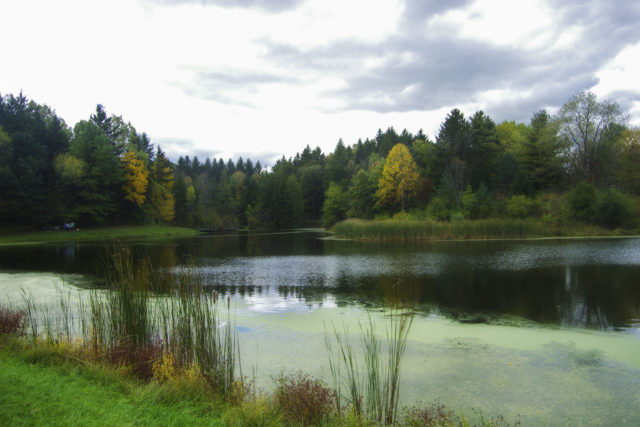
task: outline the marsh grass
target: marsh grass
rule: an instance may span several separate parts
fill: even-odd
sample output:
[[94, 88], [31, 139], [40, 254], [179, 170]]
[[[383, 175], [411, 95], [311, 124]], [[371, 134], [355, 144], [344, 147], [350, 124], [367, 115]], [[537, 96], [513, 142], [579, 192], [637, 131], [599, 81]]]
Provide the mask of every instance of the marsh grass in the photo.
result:
[[239, 348], [230, 313], [230, 300], [218, 301], [218, 295], [206, 287], [203, 278], [188, 267], [177, 273], [153, 270], [147, 259], [138, 260], [128, 247], [115, 244], [106, 261], [103, 275], [105, 289], [94, 289], [82, 294], [58, 290], [58, 299], [52, 302], [36, 303], [30, 295], [24, 294], [24, 311], [32, 341], [43, 340], [49, 344], [64, 346], [71, 352], [93, 360], [102, 360], [112, 364], [128, 366], [134, 374], [143, 379], [151, 379], [154, 375], [153, 366], [166, 354], [172, 355], [182, 372], [196, 372], [203, 377], [214, 391], [226, 397], [237, 398], [246, 394], [246, 385], [236, 373], [236, 365]]
[[503, 239], [540, 237], [555, 235], [558, 232], [535, 220], [505, 219], [466, 220], [447, 222], [440, 222], [429, 219], [423, 220], [410, 219], [406, 220], [391, 219], [387, 220], [367, 221], [356, 219], [349, 219], [335, 225], [333, 229], [337, 237], [360, 240], [383, 241], [420, 241], [443, 240], [482, 239]]
[[[378, 423], [394, 424], [397, 418], [400, 389], [400, 372], [401, 362], [406, 350], [408, 336], [413, 320], [413, 312], [399, 309], [387, 313], [386, 336], [385, 346], [387, 351], [386, 363], [381, 359], [382, 345], [378, 339], [375, 324], [370, 317], [366, 326], [359, 322], [361, 345], [355, 348], [348, 326], [340, 331], [333, 325], [331, 333], [325, 333], [325, 345], [328, 352], [330, 370], [336, 391], [338, 409], [341, 404], [343, 385], [347, 390], [345, 399], [355, 415], [362, 415]], [[357, 354], [362, 354], [362, 358], [358, 358]]]

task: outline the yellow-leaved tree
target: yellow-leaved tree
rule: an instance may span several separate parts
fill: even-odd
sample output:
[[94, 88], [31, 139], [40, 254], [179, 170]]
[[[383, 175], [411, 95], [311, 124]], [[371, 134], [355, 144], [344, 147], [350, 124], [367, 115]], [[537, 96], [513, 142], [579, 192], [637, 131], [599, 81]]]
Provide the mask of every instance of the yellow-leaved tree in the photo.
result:
[[156, 157], [152, 165], [152, 170], [151, 202], [154, 208], [156, 215], [156, 220], [160, 220], [166, 222], [172, 221], [175, 215], [175, 200], [173, 192], [174, 177], [174, 173], [170, 163], [162, 150], [158, 146]]
[[376, 192], [376, 197], [378, 206], [383, 208], [388, 207], [394, 207], [400, 204], [402, 211], [404, 211], [406, 202], [410, 201], [418, 190], [420, 177], [417, 168], [417, 166], [408, 149], [404, 144], [398, 143], [392, 148], [387, 157], [384, 166], [381, 177], [378, 182], [378, 188]]
[[133, 151], [127, 151], [123, 158], [121, 160], [124, 173], [124, 179], [123, 190], [125, 194], [124, 198], [134, 203], [139, 207], [144, 203], [148, 185], [148, 178], [149, 172], [146, 168], [143, 160], [139, 159]]

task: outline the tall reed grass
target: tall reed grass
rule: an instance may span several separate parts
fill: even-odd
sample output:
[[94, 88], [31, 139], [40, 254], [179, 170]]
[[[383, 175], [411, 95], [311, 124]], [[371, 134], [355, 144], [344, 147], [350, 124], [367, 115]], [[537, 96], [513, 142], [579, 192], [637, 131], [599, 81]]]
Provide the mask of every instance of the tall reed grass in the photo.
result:
[[328, 350], [330, 370], [335, 387], [338, 406], [342, 403], [342, 386], [346, 387], [348, 393], [344, 398], [356, 415], [362, 415], [378, 423], [393, 425], [397, 420], [400, 391], [400, 372], [401, 362], [406, 350], [408, 336], [413, 320], [413, 311], [396, 310], [387, 313], [386, 336], [385, 346], [387, 351], [386, 364], [380, 356], [383, 349], [376, 332], [375, 324], [370, 317], [366, 325], [359, 323], [361, 335], [361, 346], [355, 347], [349, 330], [346, 326], [343, 331], [338, 331], [334, 325], [332, 331], [325, 334], [325, 345]]
[[70, 346], [86, 355], [131, 367], [139, 377], [153, 378], [155, 368], [167, 354], [184, 370], [193, 369], [200, 373], [215, 390], [227, 397], [244, 388], [235, 372], [239, 348], [230, 313], [230, 300], [220, 301], [217, 293], [206, 288], [203, 278], [191, 268], [185, 268], [177, 274], [154, 271], [147, 259], [138, 260], [127, 246], [116, 246], [110, 253], [103, 276], [106, 289], [95, 289], [83, 294], [59, 291], [57, 301], [37, 305], [29, 294], [24, 296], [25, 314], [33, 342], [43, 339], [50, 343]]
[[540, 237], [554, 235], [554, 231], [547, 228], [543, 223], [534, 220], [504, 219], [467, 220], [448, 222], [440, 222], [429, 219], [423, 220], [410, 219], [406, 220], [389, 219], [385, 220], [368, 221], [357, 219], [349, 219], [336, 224], [333, 228], [336, 237], [367, 241], [420, 241], [443, 240], [482, 239], [505, 239]]

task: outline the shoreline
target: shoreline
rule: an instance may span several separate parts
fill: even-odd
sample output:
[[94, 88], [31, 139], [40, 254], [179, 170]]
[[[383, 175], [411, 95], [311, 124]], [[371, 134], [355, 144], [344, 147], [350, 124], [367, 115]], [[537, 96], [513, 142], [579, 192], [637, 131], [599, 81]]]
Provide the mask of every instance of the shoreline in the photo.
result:
[[174, 226], [158, 225], [138, 225], [134, 226], [126, 225], [121, 226], [99, 227], [88, 228], [77, 231], [26, 231], [6, 232], [0, 233], [0, 246], [25, 245], [36, 245], [50, 243], [59, 243], [84, 242], [138, 238], [154, 238], [190, 236], [195, 236], [201, 234], [196, 230], [191, 228]]

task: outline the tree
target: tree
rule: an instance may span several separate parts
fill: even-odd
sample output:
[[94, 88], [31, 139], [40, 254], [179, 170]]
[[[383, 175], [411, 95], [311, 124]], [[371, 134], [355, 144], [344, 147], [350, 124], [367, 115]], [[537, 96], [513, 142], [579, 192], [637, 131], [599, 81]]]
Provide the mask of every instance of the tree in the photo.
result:
[[64, 215], [62, 197], [58, 183], [59, 178], [54, 166], [54, 161], [57, 156], [68, 151], [71, 133], [64, 121], [49, 107], [30, 101], [22, 94], [16, 96], [0, 96], [0, 163], [0, 223], [32, 225], [49, 223], [61, 220]]
[[419, 175], [417, 171], [417, 167], [407, 147], [403, 144], [396, 144], [389, 153], [386, 160], [382, 175], [378, 183], [378, 189], [376, 193], [376, 197], [380, 206], [393, 206], [399, 203], [403, 212], [405, 208], [405, 203], [411, 200], [414, 194], [418, 189], [419, 181]]
[[470, 156], [471, 144], [471, 137], [470, 124], [465, 118], [463, 113], [457, 109], [453, 109], [447, 116], [440, 128], [439, 133], [436, 139], [434, 168], [432, 170], [431, 181], [439, 184], [447, 173], [455, 185], [456, 192], [461, 194], [468, 182], [468, 160]]
[[617, 181], [621, 188], [639, 196], [640, 192], [640, 128], [631, 129], [625, 130], [622, 135], [623, 145], [620, 158], [619, 167], [617, 170]]
[[168, 222], [174, 219], [175, 211], [175, 201], [173, 191], [174, 177], [174, 173], [170, 163], [163, 151], [158, 146], [155, 159], [152, 165], [152, 171], [151, 203], [154, 208], [156, 220], [159, 220]]
[[323, 227], [328, 228], [336, 223], [346, 218], [347, 204], [346, 196], [341, 187], [335, 183], [331, 182], [325, 196], [325, 200], [323, 208]]
[[148, 178], [149, 172], [146, 168], [143, 160], [139, 159], [133, 151], [127, 151], [121, 161], [122, 163], [124, 174], [124, 182], [123, 186], [124, 196], [125, 199], [134, 203], [140, 208], [145, 201], [148, 184]]
[[375, 199], [375, 184], [371, 179], [368, 173], [361, 169], [360, 169], [354, 177], [348, 194], [350, 203], [349, 216], [359, 218], [370, 218], [373, 212], [372, 212]]
[[466, 160], [469, 168], [469, 175], [468, 184], [471, 184], [474, 189], [478, 189], [482, 184], [489, 185], [493, 183], [495, 177], [497, 161], [500, 159], [500, 149], [499, 140], [495, 124], [489, 116], [485, 115], [483, 111], [478, 111], [472, 117], [470, 123], [470, 131], [471, 143]]
[[324, 178], [324, 172], [322, 166], [318, 164], [310, 164], [312, 165], [302, 167], [299, 172], [300, 181], [302, 188], [304, 203], [304, 209], [306, 218], [316, 220], [320, 218], [322, 213], [322, 207], [324, 200], [323, 182]]
[[104, 133], [109, 140], [111, 142], [114, 156], [119, 157], [124, 153], [125, 149], [124, 137], [120, 135], [127, 132], [123, 125], [124, 123], [121, 117], [112, 116], [108, 117], [105, 109], [102, 104], [97, 104], [95, 113], [90, 116], [90, 121], [103, 130]]
[[615, 139], [611, 131], [615, 131], [617, 126], [622, 126], [628, 121], [628, 117], [623, 113], [621, 108], [616, 102], [608, 101], [598, 102], [595, 94], [584, 91], [573, 96], [560, 110], [557, 117], [560, 128], [560, 134], [565, 142], [565, 156], [570, 169], [578, 181], [584, 181], [597, 184], [608, 166], [606, 160], [613, 147]]
[[122, 187], [123, 177], [119, 159], [112, 153], [112, 144], [101, 128], [91, 121], [81, 121], [74, 126], [74, 137], [71, 143], [70, 154], [84, 163], [85, 171], [80, 182], [72, 191], [71, 217], [84, 223], [103, 223], [113, 218]]
[[563, 168], [562, 159], [560, 155], [562, 151], [562, 146], [561, 142], [557, 136], [557, 126], [545, 110], [541, 110], [533, 115], [531, 119], [531, 125], [522, 144], [520, 153], [521, 157], [521, 163], [524, 167], [524, 171], [534, 191], [544, 190], [559, 182], [563, 174]]

